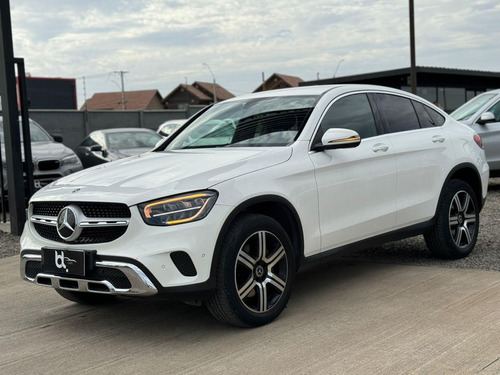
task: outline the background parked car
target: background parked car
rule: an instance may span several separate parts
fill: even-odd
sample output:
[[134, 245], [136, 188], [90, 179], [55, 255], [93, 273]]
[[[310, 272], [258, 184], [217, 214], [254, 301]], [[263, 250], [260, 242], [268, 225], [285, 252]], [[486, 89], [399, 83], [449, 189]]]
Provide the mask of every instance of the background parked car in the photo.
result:
[[[82, 164], [74, 152], [69, 148], [62, 144], [62, 137], [58, 136], [52, 136], [33, 120], [29, 119], [30, 132], [34, 179], [35, 189], [37, 190], [47, 185], [57, 179], [83, 169]], [[2, 156], [2, 171], [4, 178], [4, 188], [7, 189], [6, 163], [3, 126], [3, 119], [0, 117], [0, 133]]]
[[174, 120], [170, 120], [163, 122], [165, 123], [160, 124], [157, 130], [157, 133], [165, 137], [167, 137], [171, 135], [175, 131], [181, 127], [181, 126], [187, 122], [187, 119], [176, 119]]
[[109, 129], [94, 131], [77, 147], [76, 152], [83, 164], [84, 169], [85, 168], [139, 154], [144, 153], [150, 150], [163, 138], [152, 130], [140, 128], [116, 128], [114, 129]]
[[451, 117], [469, 126], [481, 136], [486, 154], [486, 158], [490, 168], [490, 177], [500, 177], [500, 89], [486, 92], [479, 95], [467, 102], [451, 113]]

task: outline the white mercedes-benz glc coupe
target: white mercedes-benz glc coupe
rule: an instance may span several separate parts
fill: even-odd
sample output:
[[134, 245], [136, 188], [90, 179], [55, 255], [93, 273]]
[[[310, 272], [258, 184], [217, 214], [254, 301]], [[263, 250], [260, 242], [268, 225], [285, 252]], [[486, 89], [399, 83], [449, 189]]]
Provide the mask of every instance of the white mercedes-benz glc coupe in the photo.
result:
[[30, 201], [27, 221], [21, 240], [21, 276], [36, 285], [52, 287], [63, 297], [79, 303], [105, 303], [118, 295], [139, 297], [170, 296], [187, 301], [204, 303], [216, 318], [228, 324], [246, 327], [263, 325], [275, 319], [288, 303], [296, 272], [339, 254], [396, 239], [423, 234], [429, 248], [436, 256], [454, 259], [466, 256], [473, 250], [478, 235], [479, 215], [486, 197], [489, 171], [480, 137], [468, 127], [459, 123], [420, 97], [385, 87], [357, 85], [338, 85], [293, 88], [246, 95], [218, 103], [201, 111], [172, 136], [161, 143], [151, 152], [91, 168], [58, 180], [36, 193]]

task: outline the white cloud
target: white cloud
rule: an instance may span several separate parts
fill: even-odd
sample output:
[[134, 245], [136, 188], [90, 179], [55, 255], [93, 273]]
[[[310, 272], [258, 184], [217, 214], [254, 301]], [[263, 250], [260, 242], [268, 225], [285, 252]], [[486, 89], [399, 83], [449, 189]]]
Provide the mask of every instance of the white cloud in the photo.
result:
[[[196, 80], [211, 81], [210, 73], [203, 63], [210, 65], [219, 83], [238, 94], [251, 91], [259, 85], [262, 71], [268, 76], [274, 72], [300, 76], [306, 80], [315, 79], [318, 72], [322, 79], [331, 76], [340, 61], [344, 60], [337, 75], [357, 74], [409, 66], [409, 36], [408, 5], [407, 1], [375, 0], [318, 0], [313, 3], [295, 0], [254, 1], [226, 0], [203, 1], [199, 0], [100, 1], [96, 0], [16, 0], [11, 6], [15, 54], [26, 59], [27, 70], [35, 76], [79, 77], [87, 76], [87, 97], [94, 91], [117, 91], [116, 79], [106, 74], [96, 77], [92, 75], [120, 70], [131, 71], [126, 76], [126, 89], [141, 89], [158, 88], [164, 96], [187, 78], [188, 82]], [[415, 0], [417, 64], [422, 65], [498, 71], [499, 52], [495, 45], [500, 38], [500, 6], [496, 0], [467, 1], [463, 0], [445, 1]], [[83, 90], [80, 80], [78, 87], [81, 102]]]

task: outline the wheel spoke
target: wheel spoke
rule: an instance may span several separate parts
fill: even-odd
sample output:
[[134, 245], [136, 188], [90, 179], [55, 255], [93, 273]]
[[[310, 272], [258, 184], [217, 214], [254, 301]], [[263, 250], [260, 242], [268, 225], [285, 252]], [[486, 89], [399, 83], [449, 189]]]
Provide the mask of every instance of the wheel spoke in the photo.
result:
[[272, 274], [274, 273], [269, 272], [266, 281], [271, 284], [275, 287], [281, 292], [283, 292], [286, 286], [286, 280], [281, 279], [278, 275]]
[[471, 242], [472, 238], [470, 231], [467, 226], [464, 226], [460, 229], [464, 232], [466, 239], [467, 243], [465, 244], [467, 245]]
[[456, 245], [459, 246], [460, 246], [462, 235], [462, 229], [461, 227], [457, 227], [456, 232], [455, 238], [454, 240]]
[[450, 216], [449, 221], [449, 223], [450, 227], [454, 227], [458, 225], [458, 215], [454, 216]]
[[237, 262], [244, 265], [245, 266], [251, 270], [253, 270], [254, 266], [255, 266], [256, 260], [251, 257], [250, 255], [243, 251], [239, 251], [241, 252], [238, 255]]
[[471, 198], [469, 194], [465, 193], [465, 200], [462, 207], [462, 212], [467, 212], [469, 205], [471, 201]]
[[453, 203], [451, 204], [454, 204], [458, 212], [462, 212], [463, 211], [462, 207], [458, 194], [456, 194], [453, 199]]
[[258, 254], [257, 261], [262, 260], [266, 253], [266, 232], [262, 231], [258, 233], [259, 242], [258, 247]]
[[249, 278], [249, 280], [239, 289], [238, 290], [238, 294], [241, 300], [242, 300], [247, 297], [249, 293], [253, 290], [257, 283], [256, 282], [253, 278]]
[[263, 312], [267, 311], [267, 290], [266, 286], [262, 283], [256, 283], [258, 298], [259, 302], [258, 311]]
[[269, 270], [271, 270], [286, 254], [285, 250], [283, 246], [280, 246], [274, 253], [271, 257], [267, 259], [265, 257], [264, 260], [268, 265]]
[[476, 216], [474, 211], [473, 213], [465, 214], [464, 213], [464, 218], [465, 218], [467, 223], [475, 223], [476, 221]]

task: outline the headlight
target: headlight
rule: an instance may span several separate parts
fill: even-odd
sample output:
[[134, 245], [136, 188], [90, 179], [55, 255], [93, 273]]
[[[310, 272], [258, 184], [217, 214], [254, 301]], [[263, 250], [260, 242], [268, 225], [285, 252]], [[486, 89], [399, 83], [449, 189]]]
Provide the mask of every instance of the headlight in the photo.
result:
[[201, 192], [196, 192], [179, 196], [169, 197], [149, 202], [143, 203], [138, 205], [141, 215], [146, 224], [160, 226], [174, 225], [184, 223], [200, 220], [207, 216], [217, 199], [217, 192], [213, 191], [203, 191]]
[[61, 166], [71, 164], [79, 164], [79, 160], [77, 156], [75, 155], [70, 155], [66, 157], [64, 157], [61, 161]]

